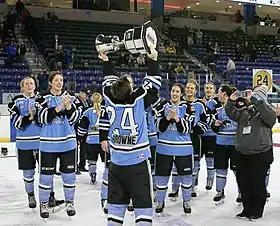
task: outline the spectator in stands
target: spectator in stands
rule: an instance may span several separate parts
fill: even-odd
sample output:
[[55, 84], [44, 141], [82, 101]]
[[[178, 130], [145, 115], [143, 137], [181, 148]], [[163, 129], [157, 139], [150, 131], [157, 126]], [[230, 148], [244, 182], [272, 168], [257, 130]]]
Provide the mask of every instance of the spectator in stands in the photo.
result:
[[6, 19], [4, 23], [4, 35], [6, 39], [9, 35], [9, 32], [12, 31], [14, 31], [15, 27], [15, 22], [16, 24], [15, 17], [15, 13], [14, 15], [13, 11], [11, 11], [6, 15]]
[[215, 62], [219, 57], [220, 55], [220, 48], [217, 42], [215, 42], [215, 44], [213, 48], [215, 58]]
[[172, 54], [176, 54], [176, 50], [174, 46], [171, 45], [166, 48], [166, 53]]
[[37, 75], [37, 79], [39, 84], [39, 90], [40, 94], [42, 92], [46, 92], [48, 89], [48, 80], [49, 74], [45, 68], [44, 70]]
[[6, 52], [8, 56], [7, 63], [10, 67], [15, 63], [16, 59], [16, 57], [17, 51], [15, 43], [13, 41], [9, 43], [8, 42], [5, 48], [5, 52]]
[[135, 65], [135, 59], [133, 55], [131, 54], [129, 54], [127, 62], [127, 65], [130, 67], [134, 67]]
[[65, 54], [63, 50], [63, 46], [61, 45], [59, 45], [56, 51], [55, 56], [55, 63], [54, 61], [55, 70], [60, 70], [64, 69], [65, 63]]
[[17, 49], [17, 53], [16, 55], [18, 64], [19, 63], [25, 63], [25, 55], [27, 51], [27, 49], [25, 45], [22, 41], [22, 39], [20, 39], [18, 40]]
[[248, 41], [246, 41], [243, 48], [244, 59], [243, 60], [244, 62], [248, 62], [250, 61], [250, 57], [252, 49], [250, 45], [249, 46]]
[[15, 5], [16, 15], [16, 20], [19, 21], [21, 16], [21, 12], [25, 7], [24, 3], [20, 0], [18, 0]]
[[[253, 17], [253, 25], [259, 25], [260, 23], [261, 18], [255, 13]], [[249, 23], [249, 25], [250, 25], [250, 24]]]
[[226, 76], [228, 80], [232, 81], [233, 85], [237, 85], [235, 83], [235, 75], [236, 67], [234, 62], [230, 57], [228, 60], [227, 67]]
[[138, 65], [140, 66], [144, 66], [146, 63], [144, 56], [141, 54], [137, 57], [137, 61], [136, 59]]
[[251, 60], [255, 62], [256, 62], [257, 58], [257, 49], [254, 43], [252, 46], [251, 56]]
[[127, 63], [127, 60], [124, 53], [122, 53], [117, 60], [117, 65], [118, 65], [123, 68]]
[[235, 61], [241, 61], [242, 57], [242, 51], [239, 44], [237, 44], [235, 50]]
[[175, 67], [175, 72], [178, 73], [185, 73], [185, 70], [182, 64], [180, 63], [182, 62], [178, 62], [176, 69]]
[[47, 12], [44, 16], [44, 20], [49, 21], [51, 16], [51, 12]]
[[168, 62], [166, 70], [169, 71], [173, 71], [174, 73], [176, 66], [171, 63], [173, 62]]
[[239, 9], [235, 15], [236, 21], [236, 23], [242, 23], [242, 22], [244, 19], [243, 15], [239, 12], [241, 11]]
[[18, 0], [15, 5], [15, 10], [18, 11], [23, 10], [25, 7], [24, 3], [20, 0]]
[[272, 20], [270, 16], [269, 15], [268, 13], [264, 19], [264, 22], [266, 26], [271, 26], [272, 24]]
[[54, 22], [58, 22], [58, 18], [56, 14], [54, 13], [56, 12], [53, 12], [50, 17], [50, 20]]
[[203, 33], [199, 28], [196, 33], [196, 44], [198, 45], [202, 45], [203, 43]]
[[194, 44], [193, 39], [191, 35], [189, 35], [187, 39], [187, 44], [189, 49], [193, 44]]
[[206, 47], [206, 52], [207, 54], [214, 53], [214, 51], [213, 46], [211, 41], [209, 41]]

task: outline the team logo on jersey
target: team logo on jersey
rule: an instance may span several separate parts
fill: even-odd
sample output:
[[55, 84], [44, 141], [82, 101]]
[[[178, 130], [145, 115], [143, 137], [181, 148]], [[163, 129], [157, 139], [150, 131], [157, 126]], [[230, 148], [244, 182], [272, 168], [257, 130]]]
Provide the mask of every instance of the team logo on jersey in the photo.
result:
[[138, 157], [138, 158], [143, 159], [145, 156], [145, 154], [141, 153], [143, 154], [139, 154]]

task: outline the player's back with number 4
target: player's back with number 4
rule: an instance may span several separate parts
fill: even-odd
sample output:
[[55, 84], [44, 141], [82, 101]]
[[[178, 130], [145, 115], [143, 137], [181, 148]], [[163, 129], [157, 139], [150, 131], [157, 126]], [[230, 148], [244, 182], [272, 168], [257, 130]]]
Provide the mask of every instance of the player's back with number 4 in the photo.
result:
[[103, 141], [108, 139], [111, 156], [111, 162], [117, 165], [134, 165], [144, 161], [150, 157], [150, 153], [147, 124], [145, 110], [158, 100], [158, 92], [161, 86], [161, 78], [159, 75], [158, 65], [156, 60], [148, 59], [148, 72], [143, 81], [142, 85], [131, 93], [126, 100], [117, 100], [112, 93], [112, 84], [118, 80], [116, 73], [112, 64], [110, 61], [104, 62], [103, 71], [104, 69], [105, 80], [103, 83], [104, 107], [105, 105], [107, 110], [103, 109], [99, 124], [100, 132], [100, 140]]

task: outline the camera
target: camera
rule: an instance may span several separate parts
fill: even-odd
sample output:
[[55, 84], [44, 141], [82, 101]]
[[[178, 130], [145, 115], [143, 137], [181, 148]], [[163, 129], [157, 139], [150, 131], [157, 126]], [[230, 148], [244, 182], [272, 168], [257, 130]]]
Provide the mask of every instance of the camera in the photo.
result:
[[247, 92], [245, 91], [238, 91], [237, 94], [238, 99], [240, 97], [247, 97]]

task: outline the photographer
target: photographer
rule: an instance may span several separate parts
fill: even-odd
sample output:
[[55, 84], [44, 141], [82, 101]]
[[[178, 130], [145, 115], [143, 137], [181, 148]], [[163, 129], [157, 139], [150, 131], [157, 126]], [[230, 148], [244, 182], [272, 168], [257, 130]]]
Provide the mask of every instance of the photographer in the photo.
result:
[[266, 174], [273, 160], [272, 144], [272, 127], [274, 126], [276, 119], [276, 114], [274, 110], [267, 102], [267, 87], [265, 86], [256, 87], [254, 91], [248, 90], [242, 93], [238, 92], [234, 92], [230, 97], [225, 107], [226, 112], [229, 118], [235, 121], [238, 125], [236, 133], [235, 146], [237, 153], [237, 181], [242, 195], [243, 211], [236, 216], [240, 218], [258, 219], [262, 217], [266, 200], [266, 191], [265, 180]]
[[[225, 198], [225, 194], [224, 190], [227, 182], [228, 169], [230, 165], [231, 170], [235, 173], [236, 169], [236, 151], [234, 146], [234, 142], [237, 126], [236, 122], [232, 121], [227, 115], [225, 111], [225, 106], [229, 98], [236, 89], [231, 87], [227, 85], [222, 85], [219, 89], [217, 94], [220, 104], [216, 105], [213, 111], [214, 116], [214, 120], [211, 125], [212, 131], [217, 134], [216, 141], [216, 149], [214, 153], [214, 167], [216, 171], [216, 189], [217, 193], [213, 200], [216, 205], [223, 203]], [[235, 199], [238, 203], [239, 198]]]

